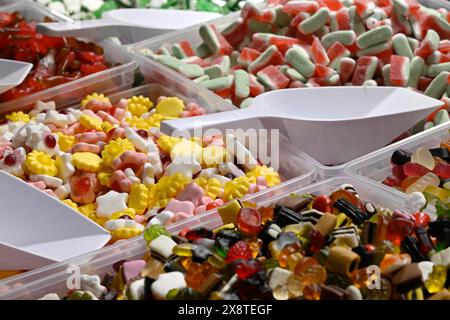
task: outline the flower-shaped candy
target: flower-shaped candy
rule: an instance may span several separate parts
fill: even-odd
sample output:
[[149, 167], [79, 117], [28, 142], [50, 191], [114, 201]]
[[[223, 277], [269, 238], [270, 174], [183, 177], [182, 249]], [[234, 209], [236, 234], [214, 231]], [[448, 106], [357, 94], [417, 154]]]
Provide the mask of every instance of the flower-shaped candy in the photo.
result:
[[96, 199], [96, 194], [99, 190], [100, 186], [95, 173], [90, 173], [84, 172], [80, 174], [72, 176], [70, 180], [71, 190], [71, 198], [75, 201], [82, 204], [86, 204], [94, 202]]

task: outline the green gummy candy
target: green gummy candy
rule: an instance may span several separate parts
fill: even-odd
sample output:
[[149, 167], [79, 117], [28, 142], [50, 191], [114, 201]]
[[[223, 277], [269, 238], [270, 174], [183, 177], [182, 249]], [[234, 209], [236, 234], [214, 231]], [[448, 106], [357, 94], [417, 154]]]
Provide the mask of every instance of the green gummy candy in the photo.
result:
[[433, 51], [437, 50], [439, 47], [440, 37], [438, 33], [432, 29], [429, 29], [426, 34], [423, 40], [421, 40], [430, 44], [430, 49]]
[[384, 83], [384, 86], [390, 86], [390, 64], [387, 64], [382, 67], [382, 75]]
[[377, 82], [375, 80], [371, 79], [370, 80], [366, 80], [363, 84], [363, 86], [374, 86], [374, 87], [378, 86]]
[[170, 237], [171, 235], [166, 229], [164, 226], [158, 224], [154, 224], [146, 228], [143, 233], [144, 239], [148, 242], [150, 242], [157, 238], [161, 235], [165, 235]]
[[194, 82], [199, 83], [203, 82], [210, 79], [210, 77], [209, 76], [205, 74], [206, 75], [203, 75], [193, 80]]
[[317, 12], [310, 17], [303, 21], [299, 24], [298, 28], [302, 33], [306, 34], [310, 34], [318, 30], [323, 26], [325, 25], [327, 21], [330, 17], [330, 10], [327, 8], [320, 8]]
[[364, 24], [362, 20], [356, 11], [356, 6], [353, 5], [349, 7], [349, 14], [351, 21], [351, 26], [353, 31], [358, 35], [362, 34], [365, 32], [365, 28]]
[[413, 52], [418, 48], [420, 43], [419, 42], [417, 39], [411, 37], [407, 37], [408, 43], [412, 52]]
[[392, 39], [392, 44], [396, 55], [405, 56], [411, 59], [414, 57], [413, 51], [412, 51], [407, 38], [404, 34], [399, 33], [399, 34], [394, 35]]
[[183, 64], [179, 69], [178, 71], [185, 76], [191, 79], [197, 78], [205, 74], [205, 69], [200, 66], [196, 64]]
[[443, 71], [435, 78], [433, 80], [429, 85], [425, 91], [424, 94], [431, 97], [438, 99], [440, 99], [446, 90], [447, 86], [447, 77], [449, 76], [449, 72]]
[[449, 115], [447, 110], [439, 110], [435, 115], [433, 119], [433, 121], [435, 125], [439, 125], [446, 122], [450, 121]]
[[224, 89], [229, 88], [232, 86], [234, 77], [231, 75], [223, 77], [222, 77], [205, 81], [201, 83], [203, 86], [210, 90], [220, 90]]
[[255, 32], [266, 33], [270, 33], [272, 29], [272, 25], [271, 24], [255, 20], [251, 20], [249, 25], [250, 29], [254, 31]]
[[165, 47], [162, 47], [160, 50], [161, 54], [160, 52], [161, 55], [172, 56], [172, 55], [169, 49]]
[[416, 88], [418, 87], [419, 79], [423, 72], [425, 64], [424, 60], [421, 57], [417, 56], [411, 60], [410, 67], [409, 77], [407, 85], [409, 87]]
[[243, 70], [237, 70], [234, 72], [235, 80], [235, 96], [240, 99], [244, 99], [248, 97], [250, 95], [249, 76], [247, 72]]
[[220, 49], [220, 44], [218, 39], [211, 26], [207, 25], [201, 25], [199, 29], [199, 33], [202, 39], [212, 54], [217, 53]]
[[285, 72], [284, 74], [292, 81], [300, 81], [304, 83], [307, 79], [299, 72], [295, 69], [294, 68], [290, 68], [288, 67]]
[[274, 45], [270, 45], [264, 52], [258, 56], [258, 58], [253, 61], [248, 67], [248, 71], [252, 73], [256, 69], [260, 66], [263, 65], [269, 61], [273, 55], [274, 54], [278, 51], [278, 48]]
[[154, 59], [158, 62], [174, 70], [178, 71], [179, 69], [183, 64], [181, 61], [174, 57], [166, 55], [156, 55]]
[[241, 102], [240, 107], [242, 109], [248, 108], [252, 103], [254, 99], [255, 98], [250, 97], [248, 98], [247, 98], [243, 101]]
[[444, 62], [446, 63], [442, 63], [431, 65], [428, 67], [427, 74], [430, 77], [435, 77], [439, 74], [444, 71], [450, 72], [450, 62]]
[[276, 14], [275, 23], [279, 28], [290, 26], [289, 25], [293, 18], [288, 14], [283, 11], [283, 7], [281, 6], [275, 9]]
[[231, 67], [236, 66], [238, 63], [238, 59], [240, 55], [240, 52], [235, 50], [236, 51], [233, 51], [230, 57], [230, 63]]
[[385, 42], [377, 44], [376, 44], [366, 48], [357, 51], [357, 55], [358, 57], [374, 55], [378, 54], [390, 48], [391, 47], [391, 43], [389, 42]]
[[290, 49], [286, 52], [285, 58], [287, 62], [305, 77], [308, 78], [314, 75], [315, 71], [315, 65], [311, 61], [308, 56], [307, 52], [303, 49], [299, 47], [295, 47]]
[[212, 54], [211, 53], [211, 52], [207, 45], [204, 43], [203, 43], [197, 47], [196, 50], [196, 55], [201, 58], [204, 58]]
[[182, 47], [178, 44], [174, 44], [173, 46], [172, 44], [172, 50], [173, 54], [176, 58], [181, 59], [187, 58], [187, 57], [181, 48]]
[[352, 30], [338, 30], [340, 31], [335, 31], [323, 36], [321, 40], [322, 43], [325, 49], [328, 49], [333, 43], [338, 42], [345, 46], [349, 46], [353, 44], [354, 43], [356, 39], [356, 35], [354, 31]]
[[230, 57], [225, 55], [220, 63], [220, 67], [221, 67], [224, 74], [224, 75], [228, 75], [230, 71], [231, 66]]
[[206, 74], [208, 75], [210, 79], [214, 79], [225, 76], [222, 69], [219, 65], [214, 65], [207, 67], [204, 69]]
[[386, 25], [383, 25], [368, 31], [362, 34], [358, 37], [356, 41], [357, 45], [360, 49], [363, 49], [389, 40], [392, 38], [393, 32], [391, 27]]
[[434, 123], [432, 122], [426, 122], [423, 127], [423, 130], [427, 130], [432, 128], [434, 127]]
[[447, 85], [446, 93], [447, 97], [449, 97], [450, 99], [450, 84]]

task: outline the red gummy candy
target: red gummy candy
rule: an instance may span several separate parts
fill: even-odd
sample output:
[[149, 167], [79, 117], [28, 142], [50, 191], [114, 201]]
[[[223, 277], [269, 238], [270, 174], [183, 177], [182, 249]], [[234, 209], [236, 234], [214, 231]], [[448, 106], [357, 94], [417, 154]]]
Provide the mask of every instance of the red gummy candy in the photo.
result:
[[262, 219], [261, 215], [257, 209], [253, 208], [242, 208], [239, 212], [236, 220], [238, 229], [244, 233], [254, 235], [258, 234], [262, 228]]
[[261, 270], [261, 264], [259, 261], [255, 260], [252, 259], [239, 264], [237, 266], [235, 271], [239, 279], [244, 280], [249, 278], [255, 274], [260, 270]]
[[403, 166], [396, 165], [392, 165], [392, 172], [393, 176], [401, 180], [404, 180], [406, 177], [405, 172], [404, 174]]
[[403, 168], [404, 174], [407, 176], [422, 176], [431, 171], [421, 165], [416, 163], [409, 162], [405, 164], [404, 163]]
[[325, 212], [332, 213], [333, 211], [332, 206], [332, 202], [331, 198], [326, 195], [320, 195], [316, 197], [315, 197], [312, 203], [312, 208], [325, 213]]
[[427, 227], [429, 222], [430, 222], [430, 217], [428, 214], [421, 212], [417, 212], [412, 215], [415, 221], [414, 223], [416, 228], [421, 227]]
[[225, 259], [227, 263], [230, 263], [238, 259], [240, 259], [247, 260], [252, 258], [252, 252], [250, 248], [248, 246], [246, 242], [242, 241], [238, 241], [230, 248]]
[[437, 164], [433, 171], [436, 175], [443, 179], [447, 179], [450, 178], [450, 164], [440, 163], [438, 164]]
[[395, 177], [386, 177], [382, 182], [383, 184], [388, 186], [391, 187], [399, 187], [401, 184], [401, 180]]

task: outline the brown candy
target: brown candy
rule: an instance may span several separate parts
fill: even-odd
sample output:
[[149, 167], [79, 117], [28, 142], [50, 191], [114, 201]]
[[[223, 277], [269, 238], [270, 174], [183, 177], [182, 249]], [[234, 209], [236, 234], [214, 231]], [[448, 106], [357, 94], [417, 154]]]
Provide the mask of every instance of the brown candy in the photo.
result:
[[344, 300], [346, 296], [345, 294], [345, 290], [339, 287], [331, 285], [330, 286], [324, 285], [322, 285], [321, 296], [321, 300]]
[[392, 276], [392, 283], [395, 287], [396, 291], [400, 293], [405, 293], [409, 291], [413, 290], [419, 287], [423, 284], [422, 281], [422, 274], [419, 268], [417, 263], [413, 263], [407, 265], [403, 267]]
[[431, 296], [428, 300], [450, 300], [450, 291], [446, 289], [444, 289], [440, 291]]
[[326, 261], [325, 266], [331, 272], [344, 275], [348, 275], [358, 267], [360, 260], [360, 256], [348, 249], [340, 246], [335, 246], [330, 249], [328, 257]]
[[332, 232], [335, 228], [337, 223], [337, 219], [335, 215], [325, 212], [321, 218], [320, 218], [315, 226], [315, 229], [320, 232], [323, 236], [326, 236]]

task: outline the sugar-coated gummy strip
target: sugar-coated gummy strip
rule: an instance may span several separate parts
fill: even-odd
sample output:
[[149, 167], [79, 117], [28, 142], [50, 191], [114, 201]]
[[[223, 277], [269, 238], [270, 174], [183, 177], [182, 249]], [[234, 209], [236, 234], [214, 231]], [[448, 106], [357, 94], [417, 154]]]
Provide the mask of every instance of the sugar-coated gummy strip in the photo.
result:
[[373, 56], [363, 56], [358, 59], [357, 62], [353, 76], [352, 83], [354, 85], [361, 85], [366, 81], [372, 79], [375, 73], [378, 63], [378, 58]]
[[324, 26], [330, 17], [330, 10], [327, 8], [320, 8], [319, 10], [310, 17], [305, 20], [299, 24], [299, 27], [298, 27], [301, 32], [305, 34], [309, 34], [313, 33], [318, 30], [323, 26]]
[[227, 76], [221, 77], [218, 78], [204, 81], [201, 84], [205, 87], [210, 90], [219, 90], [229, 88], [232, 86], [234, 77], [231, 75]]
[[299, 47], [295, 47], [290, 49], [286, 53], [285, 58], [288, 63], [304, 76], [308, 78], [314, 75], [315, 70], [315, 66], [308, 57], [307, 52], [303, 48]]
[[387, 41], [385, 42], [373, 45], [369, 47], [357, 51], [357, 56], [359, 57], [373, 55], [377, 55], [388, 50], [392, 47], [392, 43], [391, 41]]
[[410, 73], [408, 83], [408, 87], [416, 88], [418, 87], [419, 79], [423, 72], [425, 64], [424, 60], [420, 57], [416, 56], [415, 57], [411, 59], [410, 69]]
[[283, 58], [282, 57], [278, 49], [275, 45], [271, 45], [255, 60], [249, 65], [248, 70], [249, 72], [254, 74], [265, 67], [266, 66], [272, 63], [276, 64], [280, 64], [281, 63]]
[[338, 42], [345, 46], [350, 46], [354, 44], [356, 40], [356, 35], [354, 31], [352, 30], [338, 30], [340, 31], [335, 31], [323, 36], [321, 40], [323, 45], [327, 50], [333, 43]]
[[397, 55], [409, 57], [407, 58], [411, 59], [415, 56], [411, 48], [407, 38], [404, 34], [400, 33], [394, 35], [392, 39], [392, 43], [394, 51]]
[[390, 26], [384, 25], [386, 26], [381, 26], [374, 29], [368, 31], [359, 36], [356, 41], [357, 46], [361, 49], [363, 49], [380, 43], [385, 42], [391, 39], [393, 34], [392, 28]]
[[434, 64], [429, 66], [427, 70], [427, 75], [430, 77], [435, 77], [439, 74], [444, 71], [450, 72], [450, 62], [446, 62], [444, 63]]
[[389, 77], [391, 85], [405, 87], [408, 83], [410, 71], [410, 62], [408, 57], [402, 56], [392, 55], [390, 62], [391, 67]]
[[249, 76], [247, 72], [243, 70], [236, 70], [234, 74], [235, 78], [235, 96], [239, 99], [243, 99], [247, 98], [250, 94], [249, 80]]
[[424, 94], [434, 98], [438, 99], [443, 95], [446, 90], [448, 83], [447, 84], [447, 79], [450, 73], [445, 71], [443, 71], [435, 78], [434, 78], [425, 91]]

